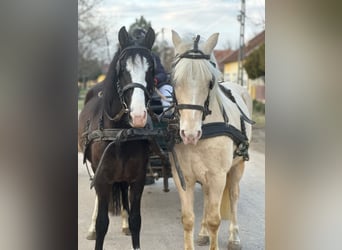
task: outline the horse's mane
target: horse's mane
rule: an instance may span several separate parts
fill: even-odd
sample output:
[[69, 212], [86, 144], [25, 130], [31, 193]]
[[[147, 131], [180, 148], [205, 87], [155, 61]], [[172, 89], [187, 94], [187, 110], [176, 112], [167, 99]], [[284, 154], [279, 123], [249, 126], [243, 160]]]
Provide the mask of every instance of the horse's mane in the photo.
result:
[[[192, 80], [194, 74], [203, 79], [207, 78], [210, 79], [214, 76], [216, 80], [221, 78], [221, 72], [216, 68], [217, 62], [213, 52], [210, 56], [210, 61], [206, 60], [195, 60], [184, 58], [180, 60], [177, 56], [174, 63], [175, 69], [172, 76], [175, 82], [182, 81], [186, 82]], [[193, 35], [187, 34], [183, 39], [183, 43], [180, 49], [182, 53], [193, 48]], [[203, 44], [202, 40], [207, 40], [202, 38], [201, 39], [199, 45], [200, 50]]]
[[119, 47], [112, 60], [109, 66], [109, 68], [105, 78], [103, 81], [104, 86], [103, 87], [103, 94], [104, 108], [109, 114], [111, 106], [115, 98], [119, 100], [119, 96], [117, 92], [117, 88], [116, 83], [118, 80], [118, 76], [116, 71], [116, 67], [118, 62], [121, 51], [120, 47]]
[[[216, 98], [220, 99], [218, 103], [222, 103], [221, 97], [218, 93], [219, 89], [217, 85], [218, 80], [222, 78], [222, 74], [216, 66], [217, 62], [215, 57], [213, 53], [210, 56], [210, 60], [197, 60], [184, 58], [180, 60], [177, 56], [175, 59], [174, 66], [175, 67], [173, 73], [172, 78], [174, 82], [190, 82], [195, 74], [198, 78], [205, 79], [210, 81], [214, 75], [214, 86], [210, 94], [210, 100]], [[192, 49], [193, 45], [193, 41], [189, 35], [183, 39], [184, 43], [182, 50], [183, 53], [188, 50]]]

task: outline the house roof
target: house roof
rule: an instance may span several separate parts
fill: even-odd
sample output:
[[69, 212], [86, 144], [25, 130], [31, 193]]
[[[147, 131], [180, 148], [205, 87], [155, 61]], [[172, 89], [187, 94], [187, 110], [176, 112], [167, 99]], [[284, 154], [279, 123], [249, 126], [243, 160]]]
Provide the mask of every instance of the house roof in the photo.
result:
[[[265, 30], [262, 31], [262, 32], [258, 34], [253, 38], [246, 43], [244, 49], [244, 58], [248, 56], [250, 53], [256, 49], [261, 45], [265, 43]], [[237, 49], [227, 57], [220, 63], [224, 64], [226, 63], [238, 61], [239, 49]]]
[[234, 51], [230, 49], [225, 49], [227, 50], [214, 50], [214, 54], [218, 64], [220, 70], [223, 70], [224, 65], [223, 61], [233, 53]]

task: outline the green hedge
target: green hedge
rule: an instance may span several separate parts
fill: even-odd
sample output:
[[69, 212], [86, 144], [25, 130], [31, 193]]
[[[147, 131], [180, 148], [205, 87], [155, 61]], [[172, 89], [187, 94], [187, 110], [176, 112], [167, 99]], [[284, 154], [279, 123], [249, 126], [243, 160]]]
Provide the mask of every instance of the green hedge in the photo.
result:
[[253, 100], [253, 112], [265, 114], [265, 104], [259, 101], [255, 100]]

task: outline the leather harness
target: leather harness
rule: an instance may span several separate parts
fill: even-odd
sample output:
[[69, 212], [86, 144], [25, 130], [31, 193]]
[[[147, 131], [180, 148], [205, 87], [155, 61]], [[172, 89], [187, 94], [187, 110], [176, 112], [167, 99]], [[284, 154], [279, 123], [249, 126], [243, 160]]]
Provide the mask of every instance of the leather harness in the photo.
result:
[[[167, 143], [169, 152], [171, 152], [175, 162], [175, 166], [183, 188], [185, 191], [185, 181], [174, 150], [174, 145], [182, 142], [179, 132], [179, 110], [184, 109], [193, 109], [203, 111], [203, 121], [207, 115], [211, 114], [209, 107], [209, 94], [203, 106], [190, 104], [177, 104], [177, 100], [175, 95], [173, 95], [174, 103], [170, 108], [176, 108], [173, 116], [169, 119], [162, 119], [167, 122], [167, 129], [133, 128], [119, 128], [103, 129], [103, 116], [99, 122], [99, 129], [93, 131], [89, 131], [90, 123], [88, 119], [85, 131], [82, 135], [84, 139], [84, 164], [86, 161], [86, 153], [87, 149], [92, 142], [98, 142], [105, 141], [110, 142], [106, 147], [102, 155], [97, 169], [99, 169], [102, 161], [108, 149], [112, 145], [119, 144], [123, 142], [142, 140], [147, 140], [155, 146], [157, 137], [164, 138]], [[240, 119], [241, 131], [228, 123], [228, 117], [223, 109], [222, 114], [224, 118], [224, 122], [216, 122], [202, 125], [202, 135], [201, 139], [206, 139], [218, 136], [227, 136], [231, 138], [236, 146], [233, 157], [240, 156], [246, 161], [250, 160], [248, 152], [249, 144], [245, 127], [245, 121], [251, 124], [255, 123], [246, 116], [236, 102], [230, 90], [224, 88], [223, 86], [219, 85], [221, 89], [230, 100], [236, 104], [241, 113]], [[133, 83], [126, 85], [123, 89], [117, 88], [121, 99], [122, 109], [113, 119], [106, 114], [109, 119], [116, 122], [120, 120], [124, 114], [128, 112], [127, 106], [124, 101], [123, 94], [129, 89], [137, 87], [143, 89], [146, 95], [150, 98], [151, 94], [140, 83]], [[183, 58], [196, 59], [201, 59], [210, 60], [210, 55], [206, 55], [198, 49], [198, 43], [200, 38], [199, 34], [194, 40], [194, 49], [188, 51], [178, 56], [179, 58], [177, 62]], [[158, 155], [165, 158], [165, 153], [158, 144], [154, 152]], [[214, 76], [209, 87], [211, 91], [215, 82]], [[92, 182], [91, 187], [96, 176], [96, 172]], [[120, 86], [117, 81], [117, 86]]]

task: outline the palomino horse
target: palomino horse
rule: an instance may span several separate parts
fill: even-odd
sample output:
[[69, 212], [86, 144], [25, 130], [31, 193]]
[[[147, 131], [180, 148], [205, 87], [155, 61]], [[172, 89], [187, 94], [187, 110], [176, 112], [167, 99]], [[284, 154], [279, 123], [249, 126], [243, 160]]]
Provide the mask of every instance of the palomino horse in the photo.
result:
[[153, 91], [154, 61], [150, 51], [155, 39], [155, 31], [150, 27], [145, 37], [139, 40], [132, 40], [123, 26], [119, 32], [118, 38], [119, 42], [119, 48], [113, 59], [103, 84], [103, 90], [97, 93], [93, 91], [87, 95], [84, 108], [80, 114], [78, 135], [79, 145], [83, 150], [86, 159], [90, 162], [95, 175], [92, 184], [95, 188], [98, 200], [98, 209], [96, 219], [96, 237], [95, 250], [102, 250], [109, 223], [108, 213], [109, 201], [113, 201], [117, 212], [121, 211], [121, 203], [120, 194], [129, 187], [129, 199], [128, 220], [131, 233], [133, 249], [140, 249], [140, 239], [141, 219], [140, 208], [146, 173], [149, 146], [147, 140], [122, 141], [123, 133], [129, 129], [145, 127], [147, 119], [147, 104]]
[[[193, 236], [194, 214], [193, 210], [194, 188], [196, 182], [201, 183], [204, 196], [204, 212], [198, 241], [202, 243], [206, 239], [210, 240], [210, 250], [218, 250], [218, 232], [221, 219], [230, 219], [229, 236], [229, 249], [240, 249], [239, 227], [237, 220], [237, 205], [239, 194], [239, 183], [244, 171], [244, 159], [248, 159], [248, 142], [251, 137], [251, 124], [246, 124], [242, 118], [252, 123], [248, 117], [251, 113], [251, 99], [246, 90], [236, 84], [230, 89], [226, 89], [217, 82], [220, 73], [215, 66], [216, 61], [212, 53], [218, 39], [218, 33], [212, 34], [206, 42], [199, 44], [199, 36], [190, 41], [184, 40], [174, 31], [172, 31], [172, 39], [177, 54], [172, 76], [175, 95], [175, 112], [179, 119], [179, 133], [183, 143], [174, 145], [174, 151], [184, 177], [185, 187], [183, 188], [181, 178], [174, 178], [180, 196], [182, 211], [182, 221], [184, 229], [184, 250], [194, 250]], [[206, 134], [204, 128], [208, 125], [219, 128]], [[174, 177], [178, 175], [176, 170], [175, 163], [172, 163], [172, 172]], [[213, 137], [206, 135], [214, 133], [218, 134]], [[228, 137], [225, 132], [233, 135]], [[242, 148], [242, 153], [236, 150]], [[220, 128], [225, 130], [222, 134]], [[236, 137], [245, 138], [240, 140]]]

